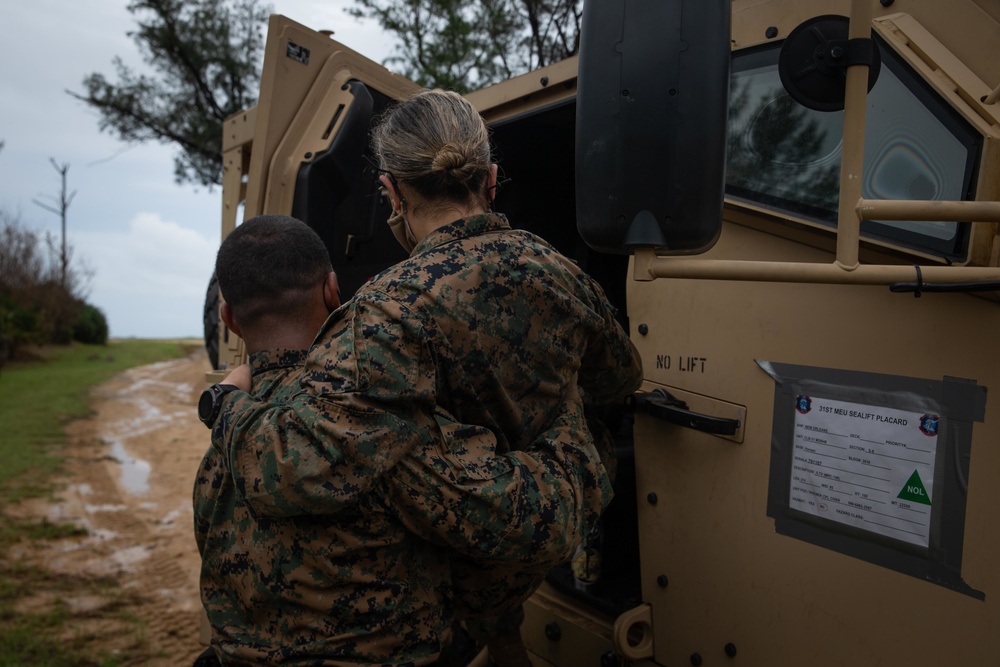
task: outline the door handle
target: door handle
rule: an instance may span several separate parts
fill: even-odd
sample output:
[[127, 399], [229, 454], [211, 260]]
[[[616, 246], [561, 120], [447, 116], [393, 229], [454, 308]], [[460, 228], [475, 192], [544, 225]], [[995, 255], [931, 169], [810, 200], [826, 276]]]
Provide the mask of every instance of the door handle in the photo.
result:
[[637, 392], [635, 396], [637, 405], [642, 410], [655, 417], [681, 426], [716, 435], [735, 435], [741, 425], [740, 421], [736, 419], [717, 417], [691, 411], [686, 402], [677, 398], [663, 388], [657, 388], [650, 392]]

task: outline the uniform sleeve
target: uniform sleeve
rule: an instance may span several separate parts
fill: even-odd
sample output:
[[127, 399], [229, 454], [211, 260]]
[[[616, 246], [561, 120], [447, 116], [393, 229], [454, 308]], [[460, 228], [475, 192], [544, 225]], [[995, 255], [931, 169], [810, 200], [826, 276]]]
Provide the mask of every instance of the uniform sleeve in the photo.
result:
[[257, 517], [283, 517], [334, 513], [354, 503], [408, 451], [422, 447], [429, 436], [434, 412], [434, 373], [419, 326], [392, 302], [375, 299], [354, 304], [341, 312], [337, 320], [325, 328], [308, 356], [299, 392], [284, 403], [257, 402], [246, 392], [231, 392], [214, 429], [213, 440], [227, 460], [239, 493]]
[[200, 554], [204, 554], [206, 540], [209, 534], [219, 495], [218, 489], [224, 484], [223, 478], [226, 473], [222, 460], [217, 450], [210, 447], [203, 457], [196, 474], [193, 490], [193, 508], [195, 540]]
[[553, 425], [524, 449], [497, 456], [495, 436], [487, 429], [458, 423], [439, 413], [438, 418], [441, 437], [434, 447], [405, 456], [387, 480], [387, 507], [413, 532], [433, 542], [448, 546], [478, 562], [520, 563], [534, 572], [543, 572], [569, 559], [586, 534], [593, 528], [612, 497], [611, 484], [588, 431], [581, 401], [576, 397], [566, 401]]
[[603, 324], [599, 333], [592, 338], [588, 346], [579, 371], [579, 382], [588, 404], [605, 405], [615, 403], [636, 391], [642, 383], [643, 375], [641, 358], [628, 334], [616, 319], [615, 312], [598, 283], [585, 274], [582, 278], [592, 295], [592, 307], [601, 317]]

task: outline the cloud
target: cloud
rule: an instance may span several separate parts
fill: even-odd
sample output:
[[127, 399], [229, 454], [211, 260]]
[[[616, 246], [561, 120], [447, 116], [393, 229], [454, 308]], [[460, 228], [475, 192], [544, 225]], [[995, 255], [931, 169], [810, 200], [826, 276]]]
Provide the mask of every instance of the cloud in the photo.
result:
[[102, 231], [79, 232], [73, 236], [74, 258], [95, 271], [90, 287], [90, 301], [107, 315], [112, 336], [151, 338], [201, 335], [203, 303], [219, 242], [218, 235], [210, 237], [161, 217], [158, 213], [143, 212], [135, 215], [124, 232]]

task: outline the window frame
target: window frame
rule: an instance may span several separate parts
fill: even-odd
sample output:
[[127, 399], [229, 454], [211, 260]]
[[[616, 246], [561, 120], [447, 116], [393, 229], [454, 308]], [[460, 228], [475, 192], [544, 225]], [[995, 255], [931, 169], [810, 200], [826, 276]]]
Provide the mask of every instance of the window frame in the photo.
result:
[[[967, 152], [961, 186], [963, 200], [975, 200], [979, 169], [984, 147], [984, 136], [941, 95], [880, 35], [874, 34], [874, 38], [880, 50], [883, 69], [887, 69]], [[863, 220], [860, 225], [861, 240], [934, 257], [948, 263], [963, 263], [969, 259], [972, 224], [958, 221], [954, 236], [943, 239], [876, 221]], [[766, 212], [815, 227], [835, 231], [837, 226], [836, 209], [830, 210], [799, 202], [794, 208], [787, 205], [788, 199], [735, 187], [729, 183], [728, 158], [727, 153], [726, 206]], [[741, 72], [760, 67], [776, 67], [782, 42], [771, 42], [733, 51], [731, 74], [734, 78]], [[838, 144], [843, 142], [842, 129]]]

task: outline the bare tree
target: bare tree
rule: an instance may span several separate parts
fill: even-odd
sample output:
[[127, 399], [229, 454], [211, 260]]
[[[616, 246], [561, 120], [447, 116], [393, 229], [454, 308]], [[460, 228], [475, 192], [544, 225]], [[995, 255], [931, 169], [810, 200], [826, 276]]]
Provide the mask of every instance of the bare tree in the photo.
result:
[[64, 289], [68, 289], [67, 280], [67, 274], [69, 259], [67, 248], [66, 232], [67, 214], [68, 208], [77, 193], [75, 190], [67, 196], [67, 175], [69, 164], [58, 165], [53, 157], [49, 161], [60, 175], [61, 179], [61, 187], [59, 196], [45, 195], [39, 195], [55, 202], [56, 206], [52, 206], [37, 199], [32, 199], [35, 204], [60, 216], [61, 222], [61, 250], [60, 254], [61, 274], [60, 284]]

